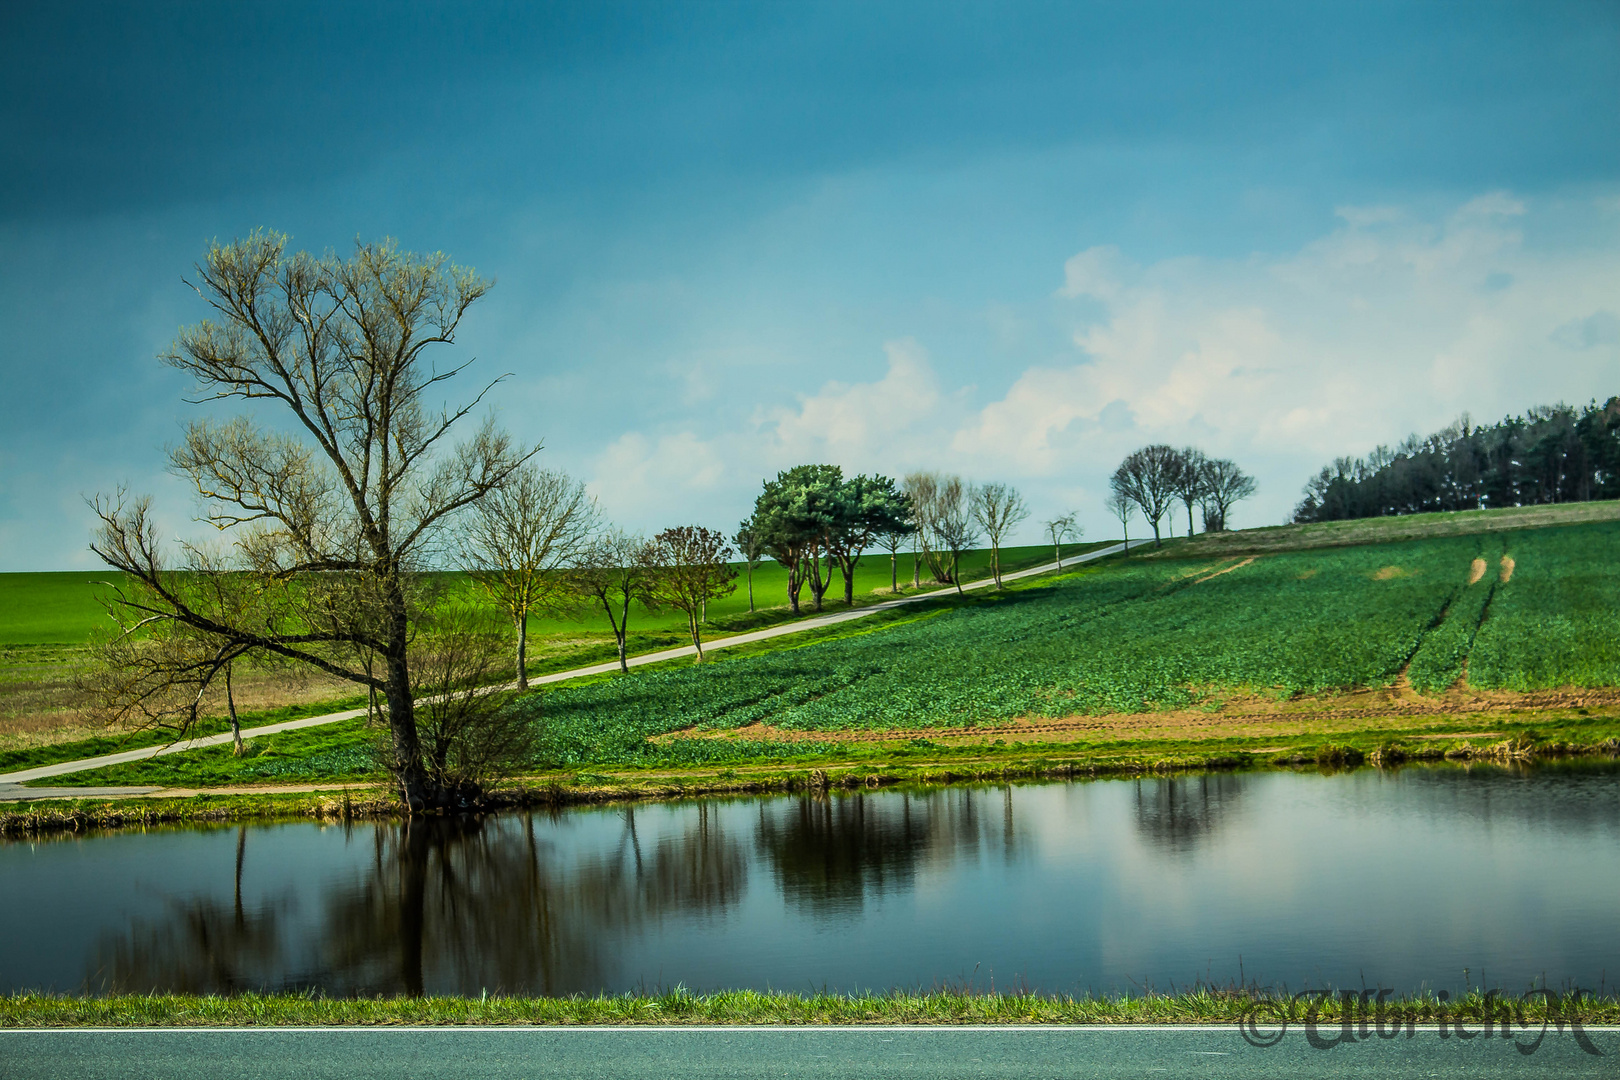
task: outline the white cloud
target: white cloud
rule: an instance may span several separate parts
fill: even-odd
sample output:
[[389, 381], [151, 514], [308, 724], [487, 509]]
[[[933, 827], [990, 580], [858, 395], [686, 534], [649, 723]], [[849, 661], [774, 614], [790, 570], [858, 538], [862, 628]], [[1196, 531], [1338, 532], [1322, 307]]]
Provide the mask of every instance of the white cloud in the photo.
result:
[[[755, 414], [754, 427], [771, 459], [789, 464], [812, 460], [842, 465], [869, 472], [872, 460], [899, 456], [907, 461], [926, 460], [928, 448], [936, 446], [939, 429], [953, 403], [942, 391], [925, 349], [911, 338], [886, 343], [887, 369], [883, 378], [873, 383], [851, 384], [828, 382], [814, 395], [800, 395], [796, 407], [765, 408]], [[909, 441], [921, 455], [903, 449]]]

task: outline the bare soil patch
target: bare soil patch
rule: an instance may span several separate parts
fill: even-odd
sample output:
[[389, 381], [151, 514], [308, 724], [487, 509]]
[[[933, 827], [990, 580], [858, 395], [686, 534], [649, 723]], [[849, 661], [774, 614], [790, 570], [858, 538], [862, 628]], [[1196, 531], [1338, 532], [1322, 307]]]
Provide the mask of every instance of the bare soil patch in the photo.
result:
[[1406, 576], [1407, 572], [1403, 568], [1396, 566], [1386, 566], [1375, 572], [1372, 576], [1373, 580], [1383, 581]]
[[1506, 583], [1511, 580], [1515, 567], [1515, 560], [1510, 556], [1505, 554], [1501, 557], [1500, 564], [1500, 583]]
[[1471, 585], [1475, 584], [1482, 579], [1487, 569], [1487, 563], [1485, 559], [1481, 557], [1477, 557], [1471, 561], [1470, 570], [1467, 584]]
[[1256, 561], [1259, 556], [1251, 556], [1234, 564], [1215, 571], [1203, 577], [1198, 578], [1195, 584], [1201, 584], [1214, 578], [1240, 569]]
[[1362, 730], [1406, 729], [1455, 724], [1459, 718], [1581, 708], [1620, 713], [1620, 689], [1573, 689], [1533, 692], [1450, 690], [1440, 695], [1423, 695], [1406, 687], [1393, 687], [1284, 699], [1258, 694], [1233, 695], [1196, 707], [1158, 712], [1023, 718], [1007, 722], [948, 728], [816, 731], [785, 730], [761, 722], [723, 731], [684, 729], [653, 738], [660, 743], [679, 738], [788, 742], [851, 743], [905, 742], [916, 738], [943, 745], [983, 743], [997, 739], [1010, 743], [1100, 738], [1109, 740], [1230, 738], [1259, 736], [1294, 737], [1319, 735], [1344, 730], [1348, 723]]

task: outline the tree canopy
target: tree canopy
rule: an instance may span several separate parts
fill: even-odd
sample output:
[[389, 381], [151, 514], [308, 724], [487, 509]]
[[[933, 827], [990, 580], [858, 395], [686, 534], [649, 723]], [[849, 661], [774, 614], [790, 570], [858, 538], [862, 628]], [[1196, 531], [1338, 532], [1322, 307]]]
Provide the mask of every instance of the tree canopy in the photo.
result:
[[1422, 438], [1415, 434], [1394, 448], [1380, 446], [1365, 458], [1340, 457], [1305, 484], [1304, 498], [1292, 514], [1295, 521], [1303, 522], [1620, 498], [1620, 397], [1611, 397], [1603, 407], [1593, 402], [1579, 409], [1564, 405], [1533, 408], [1521, 416], [1508, 417], [1495, 424], [1474, 426], [1466, 415], [1445, 429]]

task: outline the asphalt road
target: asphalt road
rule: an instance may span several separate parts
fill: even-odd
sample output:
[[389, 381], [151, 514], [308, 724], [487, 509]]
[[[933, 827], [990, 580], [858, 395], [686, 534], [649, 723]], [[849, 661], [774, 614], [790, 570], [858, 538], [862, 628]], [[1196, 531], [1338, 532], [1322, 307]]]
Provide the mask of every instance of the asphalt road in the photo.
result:
[[1463, 1078], [1509, 1076], [1613, 1077], [1620, 1057], [1620, 1028], [1587, 1029], [1590, 1054], [1567, 1032], [1548, 1031], [1532, 1053], [1521, 1053], [1516, 1044], [1530, 1044], [1535, 1030], [1514, 1039], [1439, 1037], [1432, 1027], [1392, 1040], [1374, 1038], [1319, 1050], [1301, 1032], [1290, 1031], [1273, 1047], [1252, 1047], [1231, 1027], [1049, 1027], [635, 1028], [415, 1028], [0, 1031], [0, 1080], [122, 1080], [128, 1076], [183, 1080], [314, 1080], [593, 1077], [659, 1080], [800, 1077], [828, 1080], [881, 1077], [949, 1078], [1188, 1077], [1412, 1077]]
[[[0, 802], [57, 798], [124, 797], [159, 793], [160, 788], [32, 789], [19, 786], [29, 782], [228, 743], [233, 737], [229, 732], [167, 744], [0, 774]], [[950, 586], [867, 606], [814, 617], [705, 642], [705, 651], [714, 651], [834, 625], [950, 594]], [[366, 709], [355, 709], [242, 730], [244, 740], [324, 725], [364, 715]], [[530, 678], [531, 687], [617, 670], [618, 661], [613, 661]], [[695, 655], [695, 649], [688, 645], [627, 658], [628, 666], [635, 667]], [[1064, 567], [1092, 561], [1124, 550], [1121, 543], [1067, 558]], [[1052, 572], [1058, 568], [1056, 562], [1002, 575], [1005, 582]], [[984, 589], [994, 583], [988, 578], [964, 584], [964, 590]]]

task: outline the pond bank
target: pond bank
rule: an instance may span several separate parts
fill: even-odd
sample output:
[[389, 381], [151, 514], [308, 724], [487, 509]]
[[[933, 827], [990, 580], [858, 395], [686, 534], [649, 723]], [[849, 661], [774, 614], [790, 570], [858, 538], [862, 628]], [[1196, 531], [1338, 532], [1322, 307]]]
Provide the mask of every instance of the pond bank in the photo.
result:
[[[1578, 727], [1546, 724], [1488, 740], [1473, 736], [1391, 738], [1388, 731], [1349, 733], [1323, 741], [1278, 748], [1273, 739], [1183, 741], [1097, 746], [1011, 744], [946, 748], [919, 739], [904, 747], [864, 747], [860, 759], [832, 762], [811, 760], [713, 769], [659, 770], [573, 770], [523, 778], [491, 796], [484, 811], [717, 796], [1017, 781], [1066, 780], [1218, 771], [1315, 768], [1332, 771], [1368, 766], [1388, 770], [1409, 762], [1518, 763], [1572, 759], [1613, 760], [1620, 756], [1620, 736], [1597, 737], [1584, 719]], [[288, 787], [132, 797], [37, 800], [0, 805], [0, 838], [173, 824], [197, 824], [276, 820], [393, 820], [408, 816], [401, 802], [380, 779], [372, 783]]]

